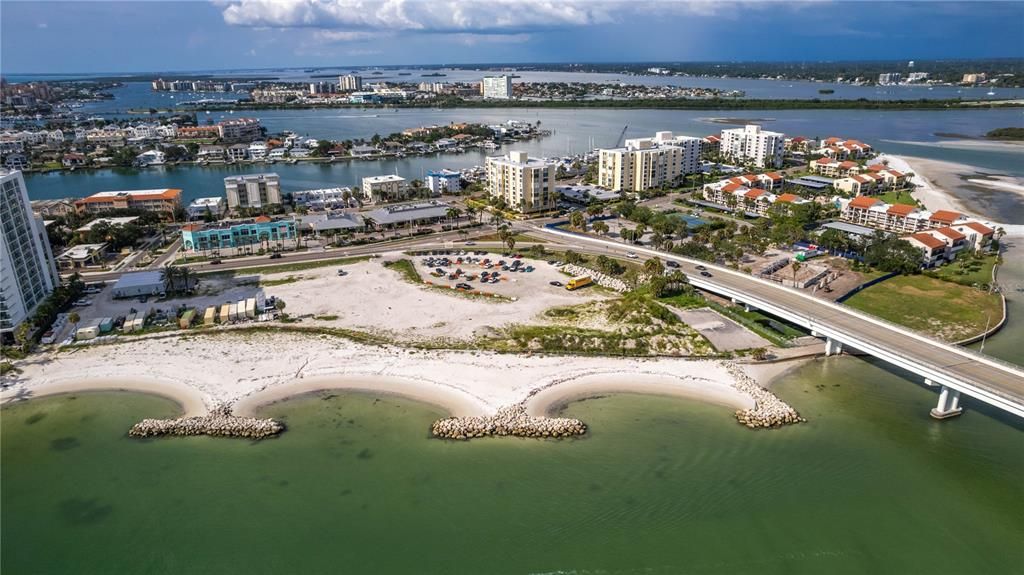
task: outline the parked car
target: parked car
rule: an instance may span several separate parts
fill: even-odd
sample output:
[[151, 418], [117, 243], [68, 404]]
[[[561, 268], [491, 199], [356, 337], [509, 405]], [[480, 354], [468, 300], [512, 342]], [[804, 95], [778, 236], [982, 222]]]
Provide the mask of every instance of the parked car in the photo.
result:
[[348, 272], [343, 269], [338, 269], [337, 271], [337, 275], [340, 276], [344, 276], [348, 275]]
[[563, 285], [561, 282], [557, 281], [553, 281], [549, 282], [549, 284], [555, 287], [562, 287]]
[[473, 289], [471, 285], [466, 283], [459, 283], [454, 286], [458, 289], [465, 290], [471, 290]]

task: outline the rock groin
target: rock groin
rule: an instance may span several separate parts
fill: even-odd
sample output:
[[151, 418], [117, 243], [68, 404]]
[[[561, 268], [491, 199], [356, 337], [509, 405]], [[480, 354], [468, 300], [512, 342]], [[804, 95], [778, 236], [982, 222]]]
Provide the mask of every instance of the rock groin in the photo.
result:
[[492, 416], [451, 417], [435, 421], [431, 429], [433, 436], [441, 438], [463, 440], [480, 437], [493, 436], [510, 436], [542, 438], [547, 437], [555, 438], [582, 435], [586, 432], [586, 425], [578, 419], [537, 417], [529, 416], [521, 403], [512, 406], [501, 408]]
[[284, 429], [284, 425], [272, 419], [264, 419], [234, 416], [230, 406], [225, 405], [214, 409], [209, 415], [176, 418], [172, 419], [145, 419], [134, 425], [129, 432], [130, 437], [153, 437], [170, 435], [183, 436], [196, 436], [201, 435], [255, 439], [262, 439], [281, 433]]
[[735, 415], [738, 422], [750, 428], [772, 428], [792, 424], [807, 422], [797, 411], [768, 390], [762, 387], [739, 368], [735, 366], [729, 366], [728, 369], [735, 379], [733, 387], [753, 398], [755, 402], [754, 408], [735, 411]]

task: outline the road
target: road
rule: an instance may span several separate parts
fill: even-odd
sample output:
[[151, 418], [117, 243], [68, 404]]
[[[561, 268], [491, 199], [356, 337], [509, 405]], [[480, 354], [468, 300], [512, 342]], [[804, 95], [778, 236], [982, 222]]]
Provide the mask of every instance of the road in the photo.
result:
[[[796, 316], [796, 323], [830, 328], [845, 335], [840, 341], [912, 371], [926, 371], [916, 366], [937, 370], [983, 391], [1005, 399], [1019, 406], [1020, 412], [1024, 414], [1024, 370], [962, 348], [943, 343], [844, 307], [777, 284], [717, 266], [637, 246], [630, 246], [602, 239], [588, 237], [578, 239], [573, 245], [585, 244], [621, 256], [632, 251], [644, 257], [654, 256], [677, 262], [695, 285], [720, 293], [738, 293], [745, 303], [768, 302], [783, 314]], [[541, 227], [531, 226], [531, 233], [556, 237], [563, 242], [568, 241], [562, 233]], [[865, 342], [888, 353], [874, 353], [851, 342]], [[708, 268], [712, 277], [701, 276], [698, 264]]]

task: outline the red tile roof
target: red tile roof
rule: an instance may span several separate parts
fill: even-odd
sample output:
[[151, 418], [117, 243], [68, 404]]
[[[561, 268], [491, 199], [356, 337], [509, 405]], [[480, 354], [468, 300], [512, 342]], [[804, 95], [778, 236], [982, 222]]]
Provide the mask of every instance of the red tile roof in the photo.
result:
[[935, 230], [939, 233], [955, 241], [960, 240], [966, 239], [966, 236], [958, 231], [951, 227], [945, 227]]
[[931, 215], [930, 220], [936, 222], [950, 224], [963, 217], [962, 214], [948, 210], [938, 210]]
[[778, 202], [792, 203], [800, 199], [800, 197], [794, 194], [790, 193], [785, 193], [778, 196], [777, 199]]
[[732, 192], [737, 190], [742, 187], [740, 184], [736, 183], [731, 183], [722, 187], [722, 191], [725, 192]]
[[882, 170], [887, 169], [887, 166], [883, 164], [872, 164], [867, 167], [868, 170], [875, 172]]
[[272, 220], [273, 219], [267, 216], [258, 216], [253, 220], [257, 223], [264, 223], [271, 222]]
[[906, 216], [918, 209], [914, 206], [905, 204], [893, 204], [887, 209], [887, 213], [902, 216]]
[[971, 221], [963, 225], [971, 229], [984, 235], [989, 235], [994, 233], [993, 229], [978, 222]]
[[924, 232], [920, 232], [909, 236], [912, 238], [923, 244], [930, 249], [934, 249], [945, 246], [945, 243], [941, 241], [929, 234]]
[[849, 205], [850, 207], [866, 209], [882, 203], [881, 201], [875, 198], [867, 196], [858, 196], [850, 201]]
[[748, 191], [743, 195], [747, 198], [755, 199], [767, 193], [765, 190], [755, 188]]
[[823, 165], [828, 165], [833, 163], [834, 161], [833, 159], [825, 157], [819, 158], [821, 159], [816, 160], [816, 163]]
[[181, 228], [183, 232], [184, 231], [192, 232], [201, 230], [203, 226], [200, 224], [187, 224]]
[[858, 166], [859, 165], [855, 162], [851, 161], [844, 161], [839, 164], [839, 167], [843, 169], [848, 169], [853, 168]]
[[762, 175], [765, 176], [770, 179], [774, 181], [782, 180], [783, 178], [784, 177], [780, 174], [776, 172], [769, 172]]

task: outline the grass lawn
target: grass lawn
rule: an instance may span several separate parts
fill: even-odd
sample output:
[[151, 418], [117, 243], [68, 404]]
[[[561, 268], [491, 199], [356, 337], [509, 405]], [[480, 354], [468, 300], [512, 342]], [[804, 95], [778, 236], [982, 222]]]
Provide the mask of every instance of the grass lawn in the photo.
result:
[[[546, 240], [537, 238], [520, 233], [516, 233], [514, 237], [517, 244], [526, 243], [547, 243]], [[489, 233], [484, 235], [474, 237], [470, 240], [477, 241], [503, 241], [498, 235], [497, 233]]]
[[385, 263], [384, 266], [397, 272], [407, 281], [414, 284], [423, 284], [423, 279], [416, 269], [414, 264], [411, 260], [405, 259], [401, 259], [399, 260]]
[[946, 341], [958, 341], [981, 333], [991, 317], [991, 325], [995, 325], [1001, 318], [1002, 310], [1001, 298], [996, 294], [923, 275], [894, 277], [861, 291], [844, 303], [849, 306]]
[[984, 289], [991, 283], [993, 267], [998, 263], [999, 258], [995, 253], [980, 258], [976, 258], [962, 254], [956, 260], [933, 270], [927, 271], [926, 275], [951, 282]]
[[910, 192], [903, 190], [896, 190], [894, 191], [889, 191], [878, 196], [880, 200], [889, 204], [903, 204], [916, 206], [920, 203], [911, 196]]

